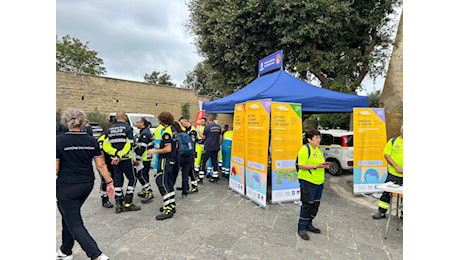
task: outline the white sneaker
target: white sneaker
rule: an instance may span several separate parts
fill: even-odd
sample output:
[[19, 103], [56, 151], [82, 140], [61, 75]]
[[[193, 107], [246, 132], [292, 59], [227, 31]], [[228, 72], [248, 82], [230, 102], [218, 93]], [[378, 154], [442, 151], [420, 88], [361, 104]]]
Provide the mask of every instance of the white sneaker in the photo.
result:
[[64, 254], [60, 249], [56, 252], [56, 259], [59, 260], [72, 260], [73, 258], [73, 256], [72, 255], [68, 255]]
[[105, 255], [102, 253], [101, 254], [97, 259], [98, 260], [109, 260], [109, 257]]

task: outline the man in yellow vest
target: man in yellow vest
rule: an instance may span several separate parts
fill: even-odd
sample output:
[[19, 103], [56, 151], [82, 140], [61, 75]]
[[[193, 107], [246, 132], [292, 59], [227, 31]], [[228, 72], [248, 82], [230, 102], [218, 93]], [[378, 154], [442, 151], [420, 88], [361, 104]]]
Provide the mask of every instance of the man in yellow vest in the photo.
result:
[[[195, 151], [196, 153], [194, 164], [194, 167], [195, 173], [199, 173], [201, 161], [201, 157], [204, 150], [204, 141], [201, 137], [202, 134], [207, 123], [207, 121], [206, 117], [202, 117], [200, 121], [200, 125], [197, 129], [198, 133], [196, 141]], [[204, 173], [203, 176], [198, 175], [198, 182], [202, 184], [204, 177]]]
[[[388, 174], [385, 182], [393, 181], [396, 184], [403, 185], [403, 127], [401, 126], [400, 132], [401, 136], [393, 138], [388, 141], [385, 147], [383, 152], [384, 156], [388, 163]], [[380, 219], [386, 217], [386, 211], [388, 210], [391, 197], [389, 192], [383, 192], [380, 198], [378, 206], [378, 212], [373, 215], [373, 219]], [[402, 218], [402, 212], [401, 215]]]
[[[131, 127], [126, 123], [127, 119], [127, 114], [123, 111], [118, 111], [116, 114], [116, 123], [108, 128], [106, 134], [103, 145], [103, 150], [111, 157], [114, 170], [114, 175], [115, 197], [116, 205], [115, 212], [118, 213], [125, 211], [136, 211], [142, 209], [133, 203], [133, 198], [135, 178], [132, 160], [132, 154], [131, 149], [133, 142], [133, 132]], [[123, 181], [124, 183], [123, 173], [128, 180], [128, 184], [126, 192], [126, 196], [123, 196]]]

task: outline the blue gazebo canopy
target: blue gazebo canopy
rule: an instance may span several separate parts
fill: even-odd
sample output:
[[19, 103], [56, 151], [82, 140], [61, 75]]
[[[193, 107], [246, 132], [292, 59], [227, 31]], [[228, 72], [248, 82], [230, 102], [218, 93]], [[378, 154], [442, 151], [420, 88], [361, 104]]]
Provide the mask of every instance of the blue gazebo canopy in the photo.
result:
[[230, 95], [220, 99], [203, 103], [203, 110], [206, 110], [206, 113], [233, 113], [235, 104], [241, 103], [246, 101], [264, 99], [270, 98], [274, 101], [284, 102], [301, 103], [302, 107], [302, 111], [306, 111], [314, 113], [333, 112], [353, 112], [353, 107], [369, 107], [368, 96], [360, 96], [333, 91], [315, 86], [293, 77], [283, 70], [282, 70], [257, 78], [245, 87], [238, 91]]

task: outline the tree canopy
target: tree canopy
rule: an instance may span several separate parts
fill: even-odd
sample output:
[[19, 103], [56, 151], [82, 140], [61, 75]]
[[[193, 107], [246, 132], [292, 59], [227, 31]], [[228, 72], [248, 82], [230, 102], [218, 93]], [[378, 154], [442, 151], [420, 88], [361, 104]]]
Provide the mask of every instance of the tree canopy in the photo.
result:
[[375, 1], [363, 0], [320, 0], [306, 1], [284, 0], [261, 1], [251, 0], [220, 1], [214, 0], [192, 0], [187, 4], [191, 14], [186, 27], [195, 35], [195, 44], [200, 55], [204, 58], [203, 65], [195, 67], [194, 73], [198, 75], [204, 68], [207, 74], [203, 80], [214, 87], [214, 96], [224, 96], [238, 90], [254, 80], [257, 75], [258, 60], [278, 50], [283, 48], [285, 70], [304, 80], [311, 81], [314, 77], [321, 82], [321, 87], [347, 93], [356, 93], [368, 72], [373, 79], [384, 71], [387, 52], [392, 43], [389, 16], [399, 4], [399, 0], [379, 0]]
[[171, 86], [175, 86], [175, 85], [171, 80], [171, 75], [168, 74], [167, 71], [161, 72], [154, 71], [150, 74], [145, 73], [144, 76], [144, 81], [148, 83], [155, 84]]
[[56, 34], [56, 68], [57, 70], [94, 75], [104, 75], [107, 71], [105, 67], [103, 67], [103, 60], [97, 56], [98, 52], [93, 50], [90, 50], [88, 46], [89, 42], [87, 41], [84, 45], [80, 40], [69, 35], [63, 36], [61, 42]]

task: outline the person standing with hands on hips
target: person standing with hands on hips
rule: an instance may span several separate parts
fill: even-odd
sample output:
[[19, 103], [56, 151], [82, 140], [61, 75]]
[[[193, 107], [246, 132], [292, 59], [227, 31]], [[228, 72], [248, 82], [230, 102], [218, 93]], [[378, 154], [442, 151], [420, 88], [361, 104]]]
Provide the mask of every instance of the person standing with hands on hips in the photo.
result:
[[83, 224], [81, 213], [81, 207], [93, 189], [95, 179], [93, 170], [92, 161], [94, 159], [97, 169], [103, 177], [107, 186], [106, 190], [109, 197], [113, 198], [115, 191], [113, 183], [102, 156], [100, 147], [95, 138], [80, 130], [85, 120], [85, 115], [83, 111], [69, 107], [62, 115], [62, 120], [69, 129], [69, 132], [56, 137], [56, 172], [57, 176], [56, 185], [56, 189], [57, 205], [62, 217], [62, 244], [56, 255], [56, 259], [73, 259], [72, 250], [75, 240], [77, 240], [81, 247], [91, 259], [105, 260], [109, 258], [101, 252], [96, 243]]
[[313, 226], [312, 222], [318, 211], [322, 194], [323, 186], [325, 175], [325, 169], [329, 168], [329, 162], [326, 162], [322, 152], [318, 147], [321, 140], [321, 133], [317, 130], [310, 130], [305, 133], [306, 144], [302, 146], [298, 153], [298, 177], [300, 184], [302, 206], [301, 204], [300, 216], [298, 224], [298, 233], [301, 238], [305, 240], [310, 240], [307, 231], [315, 233], [320, 233], [321, 231]]

